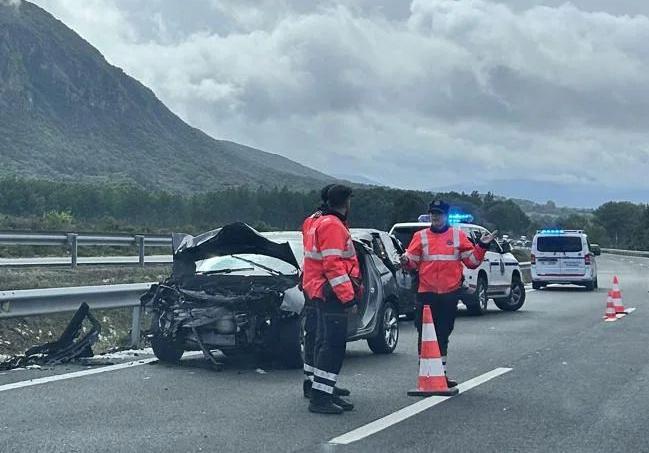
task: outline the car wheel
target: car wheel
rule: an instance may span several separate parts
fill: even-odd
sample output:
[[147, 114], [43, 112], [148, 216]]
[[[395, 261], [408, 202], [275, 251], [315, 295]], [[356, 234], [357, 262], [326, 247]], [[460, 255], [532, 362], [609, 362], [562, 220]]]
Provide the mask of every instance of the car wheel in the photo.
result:
[[292, 316], [292, 317], [280, 320], [279, 331], [279, 335], [276, 352], [277, 358], [285, 367], [292, 369], [303, 368], [303, 336], [301, 333], [302, 327], [302, 317], [298, 316]]
[[487, 295], [487, 291], [488, 287], [486, 278], [480, 277], [478, 280], [475, 293], [472, 297], [468, 298], [465, 304], [469, 313], [472, 315], [480, 316], [486, 313], [489, 299]]
[[594, 288], [597, 289], [599, 288], [598, 283], [598, 281], [597, 276], [594, 281]]
[[182, 338], [174, 338], [163, 335], [159, 328], [159, 315], [154, 313], [151, 326], [151, 330], [153, 335], [151, 339], [151, 344], [154, 354], [161, 362], [172, 363], [178, 363], [184, 352], [183, 342]]
[[379, 315], [380, 323], [376, 337], [367, 339], [368, 345], [371, 351], [377, 354], [387, 354], [391, 353], [395, 350], [398, 343], [399, 335], [399, 315], [396, 306], [393, 302], [386, 302], [383, 306]]
[[504, 311], [515, 311], [521, 308], [525, 301], [526, 295], [525, 291], [525, 287], [522, 281], [516, 276], [512, 281], [511, 287], [510, 296], [505, 298], [500, 298], [493, 300], [498, 308]]
[[594, 291], [594, 290], [596, 286], [594, 285], [596, 285], [595, 281], [592, 281], [585, 284], [585, 287], [587, 291]]

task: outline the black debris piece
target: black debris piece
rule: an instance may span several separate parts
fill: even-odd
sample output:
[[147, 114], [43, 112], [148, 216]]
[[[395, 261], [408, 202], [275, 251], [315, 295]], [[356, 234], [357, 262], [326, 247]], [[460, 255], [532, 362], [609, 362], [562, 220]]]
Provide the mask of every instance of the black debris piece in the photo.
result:
[[[90, 312], [89, 306], [84, 302], [73, 316], [60, 338], [56, 341], [33, 347], [26, 351], [24, 355], [14, 356], [5, 361], [0, 363], [0, 370], [6, 370], [34, 365], [52, 365], [69, 362], [76, 359], [93, 356], [92, 346], [96, 343], [101, 331], [101, 326], [99, 322]], [[83, 323], [86, 319], [90, 322], [91, 328], [85, 335], [81, 336]]]

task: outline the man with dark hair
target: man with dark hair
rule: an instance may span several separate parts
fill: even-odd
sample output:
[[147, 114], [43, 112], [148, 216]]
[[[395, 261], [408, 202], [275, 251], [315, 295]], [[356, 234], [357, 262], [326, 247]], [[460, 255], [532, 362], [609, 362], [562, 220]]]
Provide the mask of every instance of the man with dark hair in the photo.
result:
[[346, 350], [348, 308], [352, 306], [360, 295], [360, 270], [354, 247], [347, 224], [347, 216], [350, 210], [352, 192], [351, 188], [341, 185], [335, 185], [327, 189], [327, 205], [322, 214], [311, 221], [305, 222], [304, 237], [305, 254], [304, 261], [303, 286], [306, 298], [314, 300], [317, 312], [317, 327], [316, 352], [313, 368], [313, 382], [311, 386], [309, 411], [326, 414], [339, 414], [346, 410], [353, 410], [353, 405], [336, 393], [336, 384]]
[[[317, 332], [317, 313], [315, 301], [310, 299], [305, 293], [305, 313], [304, 336], [304, 372], [305, 378], [303, 382], [303, 394], [305, 398], [310, 398], [314, 375], [315, 358], [320, 345], [316, 342]], [[322, 204], [304, 221], [302, 228], [303, 238], [303, 244], [306, 251], [306, 240], [307, 234], [315, 220], [321, 217], [328, 208], [328, 190], [336, 184], [331, 184], [324, 187], [321, 191], [320, 195]], [[340, 396], [347, 396], [350, 394], [349, 390], [335, 386], [334, 389], [334, 394]]]
[[[421, 347], [421, 330], [423, 305], [430, 307], [442, 357], [445, 376], [449, 338], [454, 326], [460, 289], [463, 281], [463, 264], [472, 270], [479, 267], [491, 242], [495, 239], [496, 232], [483, 235], [477, 246], [473, 245], [463, 231], [450, 225], [448, 221], [449, 205], [441, 200], [436, 200], [430, 203], [429, 210], [431, 218], [431, 226], [416, 233], [401, 260], [404, 267], [419, 270], [419, 283], [415, 321], [419, 334], [419, 347]], [[457, 382], [447, 377], [448, 388], [457, 386]]]

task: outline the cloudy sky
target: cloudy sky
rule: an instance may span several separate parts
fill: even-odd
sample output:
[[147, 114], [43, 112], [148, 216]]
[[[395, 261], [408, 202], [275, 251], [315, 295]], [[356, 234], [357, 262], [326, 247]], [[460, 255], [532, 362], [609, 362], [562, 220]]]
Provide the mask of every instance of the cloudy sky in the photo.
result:
[[107, 60], [146, 84], [179, 116], [215, 137], [228, 139], [274, 152], [334, 175], [362, 178], [393, 186], [424, 189], [446, 187], [511, 189], [523, 181], [539, 181], [534, 198], [543, 199], [546, 186], [610, 194], [649, 193], [649, 2], [645, 0], [501, 1], [473, 0], [361, 0], [326, 1], [284, 0], [35, 0], [105, 54]]

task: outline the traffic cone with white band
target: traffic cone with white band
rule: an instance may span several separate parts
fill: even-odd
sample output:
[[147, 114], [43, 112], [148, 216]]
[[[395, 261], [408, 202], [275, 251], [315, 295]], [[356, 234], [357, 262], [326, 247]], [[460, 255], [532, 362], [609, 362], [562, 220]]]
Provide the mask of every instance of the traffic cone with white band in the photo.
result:
[[449, 388], [445, 374], [438, 342], [437, 339], [431, 311], [429, 306], [424, 305], [423, 310], [422, 322], [421, 349], [419, 363], [419, 373], [417, 389], [408, 392], [408, 396], [453, 396], [459, 393], [458, 388]]
[[617, 276], [614, 276], [613, 283], [613, 287], [611, 292], [611, 296], [613, 300], [616, 314], [619, 318], [624, 317], [624, 315], [632, 313], [636, 308], [631, 308], [625, 309], [622, 300], [622, 295], [621, 291], [619, 287], [619, 280]]
[[614, 303], [610, 291], [607, 298], [607, 304], [604, 319], [607, 322], [617, 321], [617, 316], [616, 316]]

